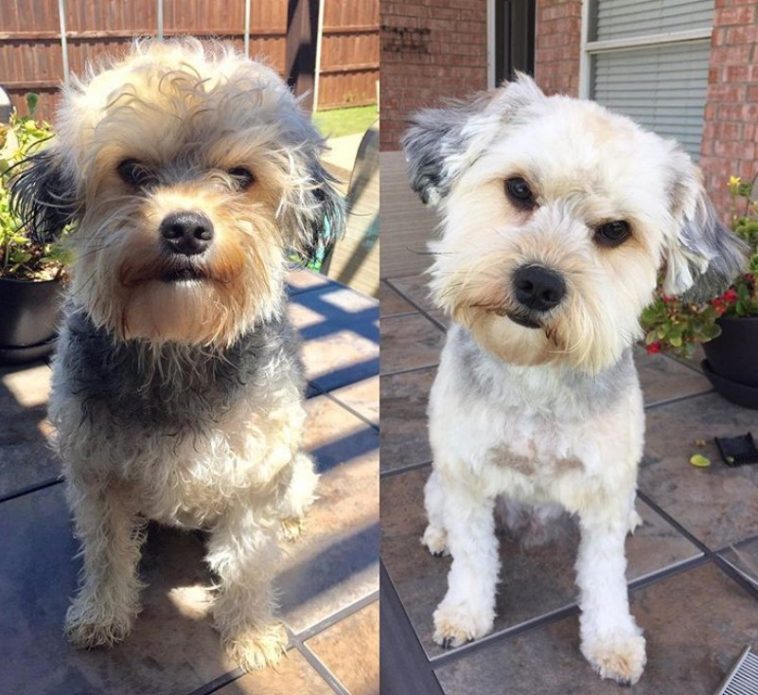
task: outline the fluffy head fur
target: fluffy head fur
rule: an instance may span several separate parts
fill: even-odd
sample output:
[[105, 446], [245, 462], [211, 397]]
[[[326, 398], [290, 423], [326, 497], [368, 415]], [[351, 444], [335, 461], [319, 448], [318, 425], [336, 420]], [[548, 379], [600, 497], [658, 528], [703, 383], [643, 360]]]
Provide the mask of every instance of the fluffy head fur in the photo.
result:
[[[665, 267], [665, 292], [703, 299], [721, 291], [740, 270], [744, 253], [741, 243], [721, 225], [704, 191], [701, 174], [687, 155], [676, 145], [593, 103], [560, 96], [546, 97], [531, 79], [520, 75], [519, 80], [470, 100], [418, 113], [404, 139], [412, 185], [424, 201], [437, 205], [443, 213], [443, 238], [431, 245], [435, 255], [431, 286], [437, 304], [470, 329], [482, 345], [512, 364], [531, 365], [561, 361], [592, 374], [618, 361], [625, 348], [639, 336], [639, 314], [652, 299], [659, 270]], [[566, 297], [557, 307], [538, 317], [539, 329], [524, 327], [507, 318], [523, 311], [514, 299], [512, 276], [517, 268], [537, 264], [559, 273], [566, 283]], [[598, 244], [594, 234], [599, 225], [616, 220], [627, 221], [632, 233], [625, 242], [613, 248]], [[525, 179], [534, 195], [534, 207], [525, 211], [506, 196], [505, 181], [513, 176]]]
[[[321, 237], [338, 235], [342, 226], [342, 204], [319, 162], [322, 141], [286, 86], [272, 70], [219, 45], [204, 47], [193, 38], [162, 43], [150, 41], [137, 44], [125, 59], [75, 82], [66, 90], [56, 124], [57, 137], [49, 148], [37, 155], [15, 180], [13, 191], [14, 207], [38, 237], [53, 238], [70, 222], [77, 227], [70, 238], [74, 256], [71, 290], [74, 305], [84, 308], [95, 324], [122, 339], [144, 338], [156, 344], [168, 341], [226, 347], [260, 320], [274, 319], [283, 311], [283, 282], [288, 250], [293, 248], [307, 257]], [[215, 237], [207, 252], [193, 256], [170, 255], [163, 250], [159, 226], [168, 214], [184, 211], [200, 212], [212, 222]], [[138, 184], [129, 183], [118, 171], [125, 161], [137, 170]], [[235, 174], [242, 168], [254, 176], [249, 186]]]

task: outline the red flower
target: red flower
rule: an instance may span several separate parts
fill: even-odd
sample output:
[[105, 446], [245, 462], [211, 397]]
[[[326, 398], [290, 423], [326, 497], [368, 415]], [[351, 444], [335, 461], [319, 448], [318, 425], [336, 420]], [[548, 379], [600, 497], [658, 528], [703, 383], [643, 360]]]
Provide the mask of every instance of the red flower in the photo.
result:
[[730, 303], [736, 301], [738, 297], [737, 292], [733, 289], [729, 289], [720, 297], [725, 301]]
[[661, 343], [658, 341], [654, 341], [646, 346], [646, 350], [648, 354], [655, 354], [661, 352]]

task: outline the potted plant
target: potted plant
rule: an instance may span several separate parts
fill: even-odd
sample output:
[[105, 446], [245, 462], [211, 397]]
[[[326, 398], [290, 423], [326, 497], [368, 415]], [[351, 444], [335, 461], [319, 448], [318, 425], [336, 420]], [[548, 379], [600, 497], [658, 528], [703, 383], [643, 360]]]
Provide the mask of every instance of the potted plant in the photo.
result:
[[40, 148], [43, 142], [53, 136], [48, 123], [34, 120], [33, 115], [37, 100], [36, 95], [29, 94], [26, 101], [31, 115], [22, 117], [14, 110], [7, 124], [0, 124], [0, 363], [17, 363], [44, 357], [53, 350], [60, 303], [60, 288], [65, 276], [63, 253], [58, 245], [40, 243], [30, 238], [24, 230], [20, 220], [11, 212], [9, 205], [9, 181], [17, 165]]
[[702, 343], [706, 359], [702, 361], [703, 371], [719, 393], [729, 400], [741, 406], [758, 409], [758, 284], [758, 202], [755, 197], [757, 175], [752, 181], [743, 181], [737, 177], [731, 177], [728, 184], [733, 206], [732, 229], [751, 249], [746, 271], [721, 295], [701, 304], [688, 303], [659, 293], [654, 303], [643, 312], [642, 324], [646, 332], [645, 342], [649, 353], [665, 351], [689, 359], [693, 357], [696, 347]]

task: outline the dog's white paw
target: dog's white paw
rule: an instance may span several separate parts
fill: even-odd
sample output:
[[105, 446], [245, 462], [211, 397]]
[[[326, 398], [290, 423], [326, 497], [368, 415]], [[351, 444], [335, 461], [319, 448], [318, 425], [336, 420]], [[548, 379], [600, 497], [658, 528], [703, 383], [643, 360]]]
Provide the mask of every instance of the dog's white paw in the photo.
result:
[[65, 633], [70, 643], [75, 647], [88, 649], [104, 646], [108, 647], [124, 640], [129, 634], [136, 612], [129, 609], [118, 609], [100, 603], [96, 600], [77, 597], [67, 611], [65, 622]]
[[447, 535], [445, 530], [439, 527], [433, 526], [430, 523], [427, 527], [421, 539], [421, 543], [426, 547], [432, 555], [437, 556], [449, 555], [449, 551], [447, 547]]
[[223, 640], [225, 650], [229, 657], [242, 668], [247, 671], [258, 670], [278, 663], [287, 651], [288, 639], [282, 623], [273, 623], [261, 628], [251, 628], [236, 634]]
[[615, 634], [611, 636], [582, 641], [581, 650], [594, 669], [602, 678], [611, 679], [622, 685], [633, 685], [640, 679], [646, 662], [645, 645], [645, 638], [636, 630], [628, 634]]
[[435, 628], [433, 638], [436, 643], [445, 648], [458, 647], [468, 642], [482, 637], [492, 630], [494, 617], [492, 611], [480, 609], [465, 603], [454, 604], [443, 601], [437, 608], [433, 616]]

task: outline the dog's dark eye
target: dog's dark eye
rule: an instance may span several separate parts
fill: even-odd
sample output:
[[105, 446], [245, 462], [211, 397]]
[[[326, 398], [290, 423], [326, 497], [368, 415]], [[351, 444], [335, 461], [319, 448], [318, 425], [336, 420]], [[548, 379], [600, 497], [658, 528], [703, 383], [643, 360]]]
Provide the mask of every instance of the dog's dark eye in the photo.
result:
[[595, 238], [598, 244], [610, 247], [614, 247], [623, 243], [631, 235], [630, 225], [625, 221], [619, 220], [605, 223], [598, 226], [595, 230]]
[[149, 185], [155, 181], [155, 176], [145, 165], [134, 159], [126, 159], [118, 165], [117, 170], [120, 177], [124, 182], [133, 187], [137, 188], [141, 188]]
[[252, 173], [247, 168], [241, 167], [235, 167], [228, 171], [238, 189], [243, 190], [249, 187], [253, 183], [255, 179]]
[[534, 195], [528, 183], [522, 177], [515, 177], [505, 180], [506, 193], [513, 204], [522, 209], [528, 210], [535, 207]]

